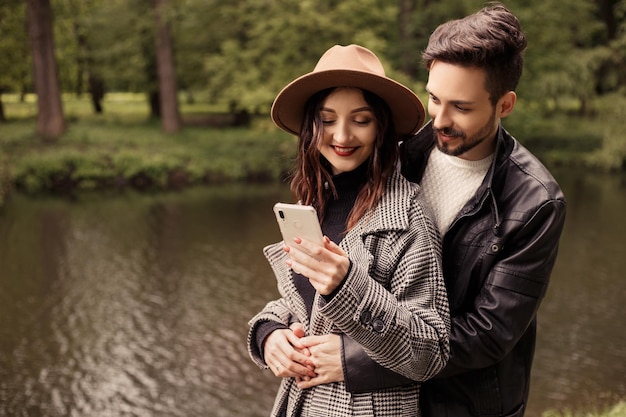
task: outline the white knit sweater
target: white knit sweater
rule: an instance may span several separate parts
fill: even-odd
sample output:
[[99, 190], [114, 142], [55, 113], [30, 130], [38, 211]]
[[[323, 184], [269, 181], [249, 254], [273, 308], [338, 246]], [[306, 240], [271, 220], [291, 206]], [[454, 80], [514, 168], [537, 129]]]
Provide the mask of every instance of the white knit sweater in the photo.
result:
[[446, 233], [452, 221], [466, 203], [476, 192], [483, 180], [493, 159], [493, 154], [483, 159], [476, 161], [467, 160], [444, 154], [435, 147], [430, 155], [423, 178], [421, 182], [422, 196], [432, 209], [435, 222], [442, 236]]

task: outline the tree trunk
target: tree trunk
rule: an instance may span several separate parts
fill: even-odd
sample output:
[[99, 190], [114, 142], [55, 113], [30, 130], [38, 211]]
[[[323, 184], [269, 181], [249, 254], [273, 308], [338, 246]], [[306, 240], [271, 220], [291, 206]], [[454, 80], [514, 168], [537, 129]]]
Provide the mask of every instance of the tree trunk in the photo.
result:
[[143, 59], [145, 79], [147, 84], [146, 91], [146, 97], [148, 101], [150, 114], [149, 114], [150, 118], [160, 120], [161, 118], [161, 114], [159, 96], [159, 89], [158, 74], [156, 62], [155, 47], [155, 38], [154, 31], [150, 31], [143, 28], [141, 31], [141, 41], [140, 46]]
[[90, 72], [88, 79], [89, 86], [89, 90], [94, 111], [97, 114], [102, 114], [103, 112], [102, 101], [104, 97], [105, 93], [104, 81], [99, 77]]
[[46, 139], [54, 139], [60, 136], [65, 130], [65, 124], [62, 107], [60, 87], [56, 62], [54, 54], [54, 45], [52, 21], [53, 21], [50, 0], [27, 0], [28, 31], [30, 37], [33, 60], [33, 76], [37, 97], [38, 117], [38, 133]]
[[398, 28], [399, 34], [399, 50], [400, 70], [406, 74], [413, 77], [417, 75], [418, 69], [417, 65], [419, 60], [415, 58], [415, 45], [414, 38], [415, 34], [414, 27], [414, 18], [413, 13], [416, 7], [415, 0], [400, 0], [399, 3]]
[[84, 30], [76, 20], [73, 26], [77, 44], [76, 65], [76, 83], [75, 90], [77, 97], [81, 97], [84, 89], [84, 76], [88, 54], [87, 39], [84, 33]]
[[617, 1], [613, 0], [599, 0], [597, 2], [599, 9], [599, 14], [605, 25], [607, 30], [607, 35], [609, 40], [613, 40], [616, 38], [618, 31], [618, 20], [615, 15], [617, 6]]
[[161, 119], [162, 115], [161, 114], [160, 99], [160, 95], [158, 89], [153, 89], [148, 92], [148, 102], [150, 111], [150, 115], [152, 118]]
[[167, 14], [169, 0], [153, 0], [153, 6], [155, 15], [156, 29], [156, 55], [160, 97], [160, 103], [162, 127], [166, 133], [173, 133], [179, 131], [181, 127], [181, 123], [177, 95], [177, 86], [174, 62], [173, 45]]
[[6, 117], [5, 115], [3, 103], [1, 99], [1, 94], [0, 97], [0, 122], [2, 122], [6, 121]]

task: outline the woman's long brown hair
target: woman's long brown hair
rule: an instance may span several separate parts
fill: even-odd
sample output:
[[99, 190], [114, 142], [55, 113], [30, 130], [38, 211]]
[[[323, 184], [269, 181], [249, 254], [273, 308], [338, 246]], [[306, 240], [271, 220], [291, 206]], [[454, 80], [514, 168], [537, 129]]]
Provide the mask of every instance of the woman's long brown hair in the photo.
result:
[[[303, 204], [310, 205], [316, 208], [321, 221], [323, 220], [327, 203], [330, 199], [337, 198], [337, 192], [332, 180], [332, 172], [330, 164], [319, 150], [319, 145], [323, 137], [323, 126], [321, 116], [321, 109], [323, 102], [335, 88], [330, 88], [317, 93], [308, 100], [299, 137], [296, 167], [292, 177], [290, 188], [295, 198]], [[365, 100], [372, 109], [377, 123], [376, 141], [373, 152], [368, 160], [367, 179], [359, 191], [357, 198], [348, 218], [346, 232], [353, 228], [359, 220], [370, 210], [376, 207], [383, 195], [387, 180], [395, 169], [398, 156], [398, 143], [389, 108], [385, 102], [376, 95], [366, 90], [361, 90]]]

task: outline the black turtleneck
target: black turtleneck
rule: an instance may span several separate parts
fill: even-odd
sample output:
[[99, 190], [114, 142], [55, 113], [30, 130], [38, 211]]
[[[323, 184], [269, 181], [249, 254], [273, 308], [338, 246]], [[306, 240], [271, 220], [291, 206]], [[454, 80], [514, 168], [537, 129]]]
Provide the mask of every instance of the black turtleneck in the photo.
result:
[[[346, 228], [348, 216], [354, 205], [360, 189], [367, 179], [367, 164], [366, 162], [353, 171], [341, 173], [332, 177], [332, 180], [337, 192], [338, 198], [334, 200], [330, 187], [326, 190], [332, 196], [328, 201], [323, 221], [321, 225], [323, 234], [337, 244], [342, 240]], [[308, 279], [302, 275], [294, 272], [294, 283], [305, 303], [307, 310], [308, 317], [311, 316], [312, 307], [315, 295], [315, 290]], [[256, 339], [259, 350], [264, 357], [264, 342], [267, 336], [273, 331], [279, 328], [284, 328], [282, 325], [274, 322], [264, 322], [259, 325], [256, 332]]]
[[[367, 163], [364, 163], [355, 170], [338, 174], [332, 177], [338, 196], [337, 200], [332, 198], [328, 200], [326, 209], [321, 227], [324, 235], [337, 244], [342, 240], [347, 224], [348, 217], [354, 205], [360, 189], [367, 179]], [[300, 274], [294, 273], [294, 282], [307, 307], [307, 313], [310, 318], [315, 294], [315, 290], [308, 279]], [[327, 193], [332, 194], [331, 190], [328, 188]]]

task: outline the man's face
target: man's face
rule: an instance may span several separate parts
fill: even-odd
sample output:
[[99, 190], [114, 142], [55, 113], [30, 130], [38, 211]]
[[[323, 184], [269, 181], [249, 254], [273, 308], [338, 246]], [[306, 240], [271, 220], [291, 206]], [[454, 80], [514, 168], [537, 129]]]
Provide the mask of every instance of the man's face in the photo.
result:
[[502, 105], [500, 101], [495, 107], [490, 101], [489, 94], [485, 88], [486, 72], [482, 69], [464, 67], [435, 60], [431, 65], [428, 82], [426, 88], [429, 94], [428, 109], [432, 122], [438, 148], [444, 153], [469, 160], [480, 160], [491, 154], [495, 149], [495, 136], [500, 118], [507, 114], [501, 114]]

